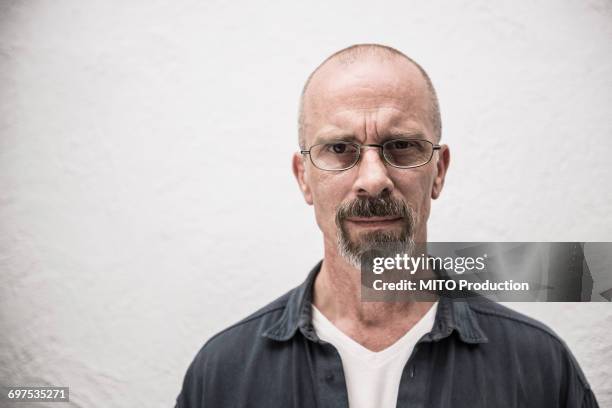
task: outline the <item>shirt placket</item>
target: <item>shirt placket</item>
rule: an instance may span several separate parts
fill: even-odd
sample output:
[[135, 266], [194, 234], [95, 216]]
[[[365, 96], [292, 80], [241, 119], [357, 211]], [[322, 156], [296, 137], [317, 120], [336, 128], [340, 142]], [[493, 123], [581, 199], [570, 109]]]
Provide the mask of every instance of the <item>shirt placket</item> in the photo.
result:
[[407, 407], [414, 408], [431, 408], [426, 406], [428, 392], [427, 388], [430, 381], [431, 370], [429, 369], [428, 362], [430, 362], [431, 346], [431, 342], [422, 340], [416, 344], [412, 353], [405, 366], [401, 376], [398, 393], [397, 406], [399, 408]]

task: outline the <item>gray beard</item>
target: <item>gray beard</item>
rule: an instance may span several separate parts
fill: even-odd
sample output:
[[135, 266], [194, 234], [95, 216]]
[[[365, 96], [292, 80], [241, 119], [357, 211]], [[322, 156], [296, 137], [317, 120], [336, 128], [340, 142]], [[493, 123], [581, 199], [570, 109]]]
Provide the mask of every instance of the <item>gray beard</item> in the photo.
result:
[[399, 234], [394, 232], [380, 231], [376, 231], [360, 235], [355, 241], [350, 239], [348, 232], [342, 224], [338, 230], [337, 245], [339, 253], [349, 264], [358, 269], [361, 269], [362, 261], [365, 256], [373, 251], [376, 251], [387, 255], [386, 256], [393, 257], [397, 254], [407, 254], [411, 256], [415, 248], [413, 221], [412, 211], [406, 221], [406, 225]]

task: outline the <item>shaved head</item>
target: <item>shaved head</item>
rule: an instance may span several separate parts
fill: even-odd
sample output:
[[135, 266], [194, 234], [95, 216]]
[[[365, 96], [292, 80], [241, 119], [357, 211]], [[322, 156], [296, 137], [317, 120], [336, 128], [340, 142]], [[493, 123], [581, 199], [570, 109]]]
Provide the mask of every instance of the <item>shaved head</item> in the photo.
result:
[[333, 54], [323, 61], [311, 74], [308, 78], [301, 93], [299, 113], [299, 144], [301, 149], [306, 149], [306, 133], [309, 111], [308, 107], [311, 94], [316, 93], [311, 85], [317, 80], [320, 72], [330, 68], [346, 68], [363, 61], [377, 60], [383, 62], [392, 62], [396, 61], [400, 64], [405, 64], [407, 70], [416, 68], [426, 88], [428, 105], [425, 109], [427, 110], [427, 117], [431, 125], [436, 140], [439, 141], [441, 137], [441, 122], [439, 106], [437, 96], [431, 80], [423, 68], [413, 60], [401, 52], [393, 48], [387, 46], [376, 44], [357, 44], [341, 50]]

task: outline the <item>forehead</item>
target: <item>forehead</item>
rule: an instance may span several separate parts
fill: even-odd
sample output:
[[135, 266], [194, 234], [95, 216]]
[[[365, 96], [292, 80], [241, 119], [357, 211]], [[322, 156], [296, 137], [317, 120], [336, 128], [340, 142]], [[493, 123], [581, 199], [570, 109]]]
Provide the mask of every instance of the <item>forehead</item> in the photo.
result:
[[312, 78], [304, 97], [304, 130], [306, 138], [310, 139], [316, 134], [334, 130], [356, 133], [357, 129], [351, 129], [367, 126], [366, 122], [375, 122], [377, 130], [388, 130], [394, 128], [410, 127], [422, 132], [432, 131], [428, 118], [430, 110], [430, 95], [426, 80], [415, 65], [401, 58], [392, 58], [382, 59], [373, 57], [348, 64], [337, 62], [330, 62], [320, 68]]

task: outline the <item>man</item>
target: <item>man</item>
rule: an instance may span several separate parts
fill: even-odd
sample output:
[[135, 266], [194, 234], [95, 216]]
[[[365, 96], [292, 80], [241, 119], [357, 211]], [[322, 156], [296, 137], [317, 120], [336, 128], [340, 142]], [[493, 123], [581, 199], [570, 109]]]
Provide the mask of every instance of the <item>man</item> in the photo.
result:
[[293, 157], [293, 170], [306, 202], [314, 207], [317, 222], [324, 237], [324, 258], [310, 273], [304, 283], [248, 317], [211, 338], [198, 353], [187, 372], [177, 407], [368, 407], [591, 407], [598, 406], [583, 374], [563, 342], [544, 325], [492, 302], [456, 301], [443, 297], [434, 302], [361, 302], [359, 256], [376, 245], [389, 244], [408, 249], [416, 242], [426, 242], [431, 199], [440, 197], [450, 159], [449, 147], [438, 144], [442, 133], [436, 92], [423, 68], [397, 50], [383, 46], [370, 44], [353, 46], [335, 53], [317, 68], [306, 83], [301, 99], [299, 135], [300, 152]]

